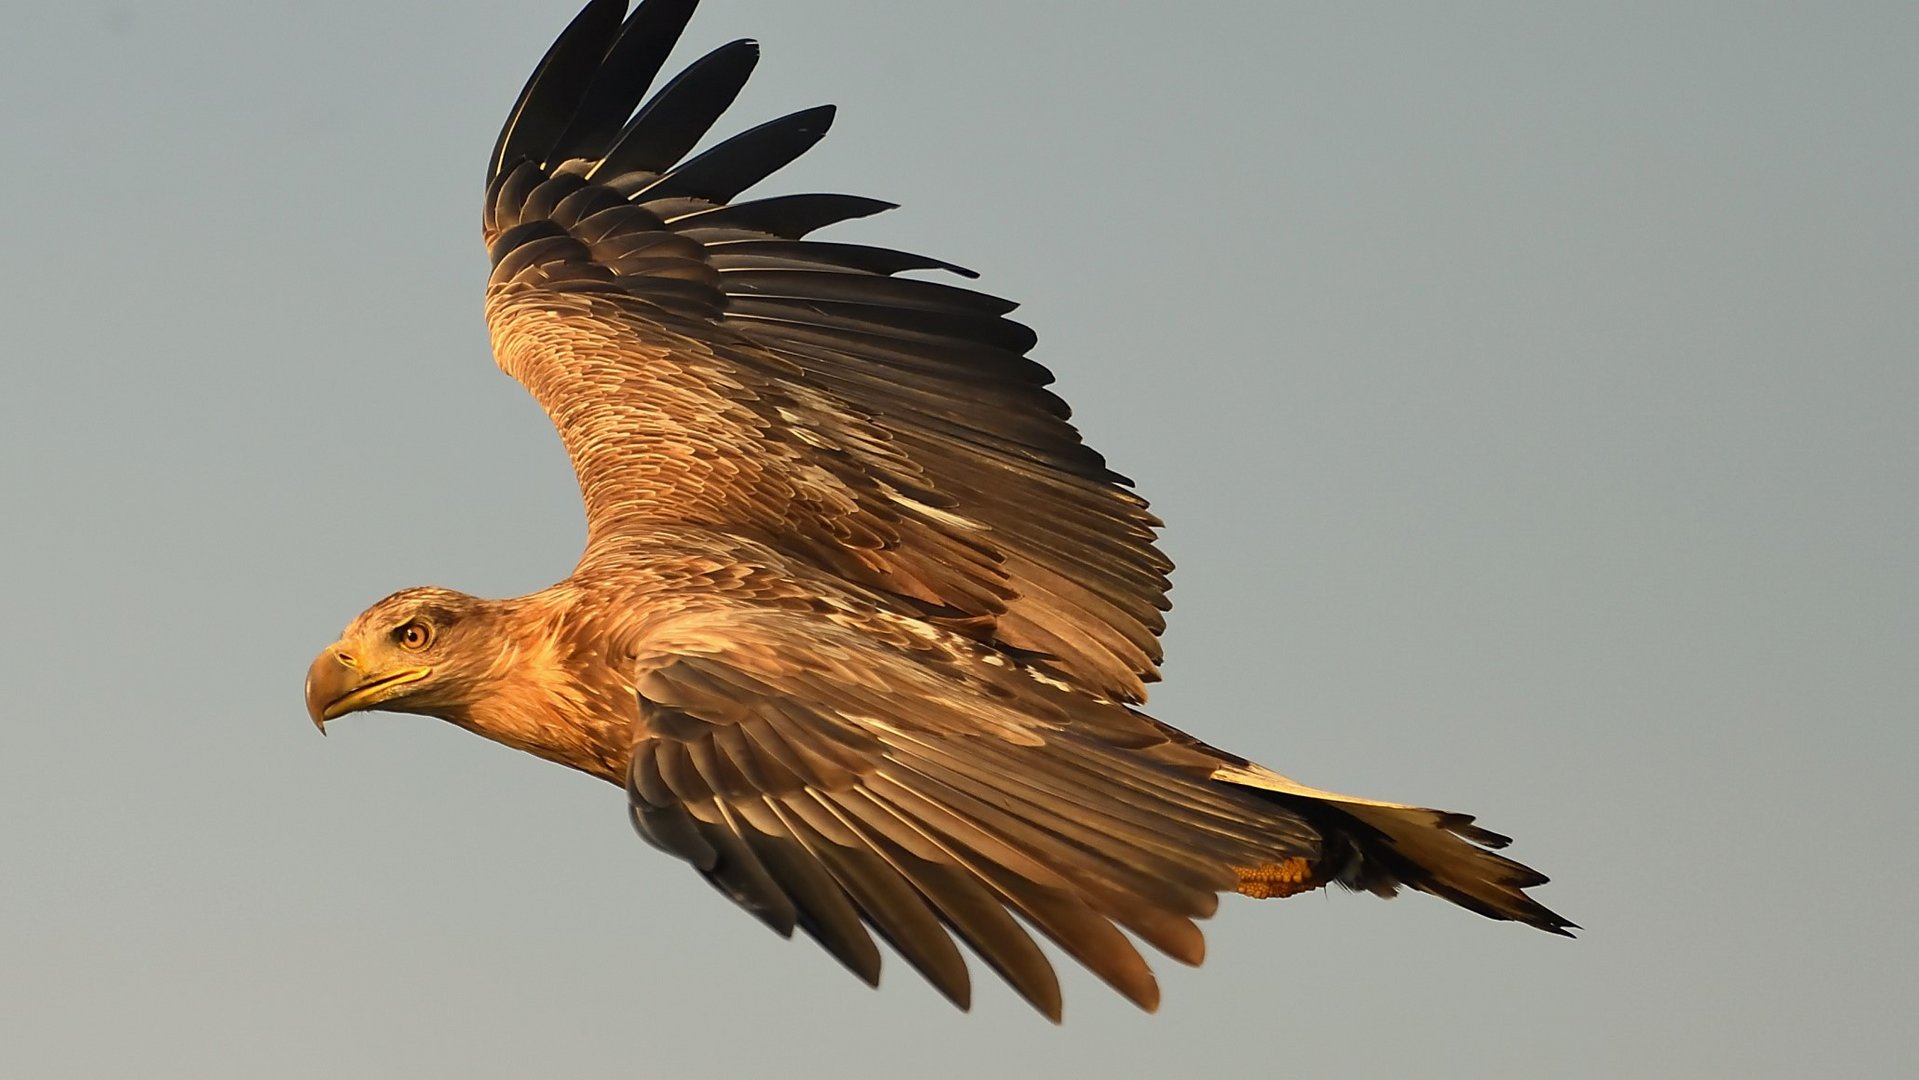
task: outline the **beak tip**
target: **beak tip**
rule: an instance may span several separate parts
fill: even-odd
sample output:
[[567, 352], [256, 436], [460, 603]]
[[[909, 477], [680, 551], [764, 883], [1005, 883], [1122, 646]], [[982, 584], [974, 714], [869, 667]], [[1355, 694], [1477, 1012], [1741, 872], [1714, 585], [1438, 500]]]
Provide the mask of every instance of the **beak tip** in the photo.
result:
[[347, 688], [349, 671], [340, 659], [340, 654], [336, 645], [318, 655], [309, 669], [304, 686], [305, 702], [308, 714], [316, 729], [324, 736], [327, 719], [326, 711], [329, 703]]
[[432, 671], [431, 666], [401, 667], [369, 673], [352, 654], [337, 644], [317, 656], [308, 672], [305, 687], [306, 704], [309, 716], [323, 736], [329, 720], [364, 709], [386, 707], [383, 703], [405, 694], [404, 687], [427, 677]]

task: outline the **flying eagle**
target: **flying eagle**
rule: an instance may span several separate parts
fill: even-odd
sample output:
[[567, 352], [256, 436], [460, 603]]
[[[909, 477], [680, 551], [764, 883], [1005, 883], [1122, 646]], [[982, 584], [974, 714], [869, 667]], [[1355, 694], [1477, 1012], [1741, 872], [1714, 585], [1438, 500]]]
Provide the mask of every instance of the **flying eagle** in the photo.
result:
[[526, 386], [557, 426], [582, 488], [589, 540], [571, 576], [533, 595], [490, 601], [439, 588], [409, 588], [374, 604], [312, 662], [305, 694], [315, 724], [365, 709], [424, 714], [625, 787], [633, 826], [783, 936], [801, 928], [869, 984], [879, 980], [878, 934], [961, 1009], [971, 1000], [961, 940], [1045, 1016], [1060, 1019], [1061, 991], [1033, 929], [1147, 1011], [1158, 1005], [1157, 982], [1126, 933], [1189, 965], [1204, 956], [1198, 927], [1225, 892], [1277, 898], [1333, 884], [1386, 896], [1408, 886], [1485, 915], [1565, 935], [1573, 925], [1524, 893], [1547, 878], [1491, 851], [1509, 842], [1460, 814], [1317, 791], [1196, 739], [1140, 711], [1158, 663], [1169, 572], [1146, 503], [1079, 438], [1009, 301], [903, 272], [974, 273], [937, 259], [809, 237], [823, 227], [892, 207], [845, 194], [738, 197], [814, 145], [830, 126], [831, 106], [793, 112], [687, 156], [741, 90], [759, 53], [748, 39], [721, 46], [645, 97], [697, 0], [592, 0], [560, 36], [519, 95], [488, 164], [482, 228], [492, 266], [484, 305], [498, 365]]

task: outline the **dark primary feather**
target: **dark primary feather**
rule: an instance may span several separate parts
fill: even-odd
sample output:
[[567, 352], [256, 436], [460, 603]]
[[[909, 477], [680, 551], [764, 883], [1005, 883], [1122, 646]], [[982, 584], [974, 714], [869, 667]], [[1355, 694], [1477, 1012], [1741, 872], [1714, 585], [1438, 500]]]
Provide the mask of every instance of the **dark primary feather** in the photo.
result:
[[910, 270], [944, 270], [969, 278], [978, 278], [977, 272], [945, 261], [877, 247], [816, 241], [792, 244], [781, 240], [749, 240], [707, 241], [708, 258], [716, 268], [723, 270], [798, 269], [861, 271], [876, 275], [891, 275]]
[[664, 172], [695, 146], [737, 96], [759, 60], [758, 44], [749, 40], [738, 40], [715, 49], [673, 79], [631, 119], [616, 141], [589, 173], [591, 179], [613, 182], [634, 173], [653, 174]]
[[756, 240], [771, 237], [798, 240], [823, 227], [897, 208], [897, 204], [859, 196], [817, 193], [777, 196], [703, 210], [678, 217], [673, 221], [674, 231], [709, 246], [731, 240]]
[[671, 173], [637, 193], [636, 197], [649, 202], [671, 198], [693, 198], [722, 204], [787, 165], [823, 138], [831, 125], [835, 107], [827, 105], [796, 112], [740, 133], [672, 169]]
[[[598, 75], [607, 52], [608, 38], [617, 33], [625, 10], [624, 0], [594, 0], [586, 5], [551, 46], [523, 88], [502, 129], [489, 163], [488, 180], [497, 176], [512, 162], [522, 157], [543, 164], [559, 131], [580, 112], [586, 92]], [[643, 83], [635, 92], [634, 101], [646, 90]], [[670, 49], [672, 41], [664, 41], [664, 48]]]
[[[603, 157], [660, 71], [697, 5], [697, 0], [652, 0], [643, 4], [624, 22], [562, 132], [556, 137], [540, 162], [555, 163], [577, 158], [596, 159]], [[606, 5], [618, 9], [621, 4]]]

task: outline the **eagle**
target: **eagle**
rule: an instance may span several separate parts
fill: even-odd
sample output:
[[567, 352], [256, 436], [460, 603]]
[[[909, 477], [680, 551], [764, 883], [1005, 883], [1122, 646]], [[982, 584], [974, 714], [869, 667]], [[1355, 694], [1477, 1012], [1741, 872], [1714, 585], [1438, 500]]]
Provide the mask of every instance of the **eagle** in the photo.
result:
[[514, 104], [488, 162], [482, 228], [492, 267], [484, 305], [497, 364], [531, 391], [560, 433], [583, 494], [588, 541], [576, 568], [556, 585], [522, 597], [488, 600], [437, 587], [406, 588], [372, 605], [310, 664], [304, 696], [316, 726], [362, 709], [426, 715], [623, 787], [633, 827], [782, 936], [801, 929], [869, 985], [880, 978], [878, 936], [962, 1010], [972, 994], [961, 942], [1046, 1018], [1061, 1019], [1061, 987], [1034, 931], [1146, 1011], [1160, 994], [1135, 940], [1189, 965], [1204, 958], [1200, 929], [1225, 893], [1279, 898], [1331, 885], [1387, 896], [1410, 887], [1484, 915], [1568, 936], [1573, 925], [1525, 893], [1548, 878], [1494, 852], [1509, 841], [1458, 813], [1318, 791], [1171, 727], [1141, 710], [1158, 668], [1170, 569], [1146, 503], [1078, 435], [1010, 302], [951, 282], [978, 275], [940, 259], [813, 237], [817, 230], [894, 205], [839, 193], [740, 198], [827, 133], [832, 106], [793, 112], [691, 153], [744, 86], [759, 54], [751, 39], [722, 44], [648, 95], [697, 0], [591, 0], [548, 50]]

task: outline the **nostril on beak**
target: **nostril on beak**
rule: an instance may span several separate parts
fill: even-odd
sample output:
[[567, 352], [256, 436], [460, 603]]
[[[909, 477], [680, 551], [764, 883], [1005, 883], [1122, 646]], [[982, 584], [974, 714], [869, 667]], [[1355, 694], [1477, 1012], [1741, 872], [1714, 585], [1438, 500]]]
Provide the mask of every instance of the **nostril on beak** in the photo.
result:
[[335, 652], [334, 657], [344, 666], [357, 669], [357, 663], [354, 657], [348, 652], [342, 650]]

